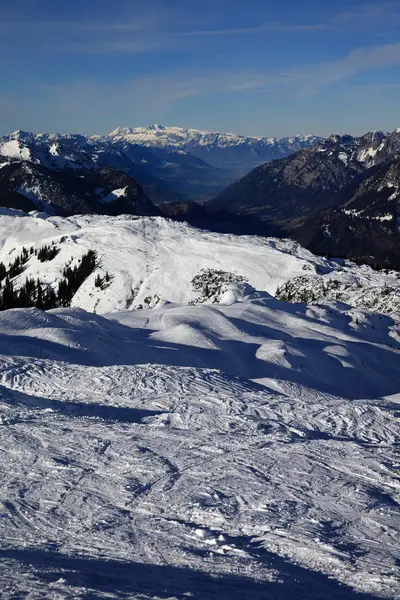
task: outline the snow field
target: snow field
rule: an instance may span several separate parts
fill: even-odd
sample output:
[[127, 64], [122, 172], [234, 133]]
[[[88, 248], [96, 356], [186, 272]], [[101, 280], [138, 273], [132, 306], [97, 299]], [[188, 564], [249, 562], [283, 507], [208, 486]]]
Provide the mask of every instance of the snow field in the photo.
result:
[[[0, 314], [1, 449], [7, 458], [7, 468], [2, 469], [3, 581], [9, 596], [29, 590], [30, 598], [40, 598], [47, 580], [62, 597], [75, 598], [98, 592], [100, 597], [118, 598], [121, 588], [128, 597], [156, 598], [159, 582], [145, 574], [102, 581], [100, 574], [112, 560], [124, 564], [162, 565], [227, 578], [250, 576], [253, 584], [242, 582], [241, 593], [252, 599], [271, 592], [278, 598], [301, 597], [303, 586], [310, 598], [335, 598], [349, 588], [336, 588], [338, 582], [365, 593], [394, 599], [399, 588], [396, 569], [398, 538], [399, 468], [397, 406], [388, 396], [400, 388], [399, 350], [388, 345], [392, 318], [376, 316], [380, 326], [356, 331], [343, 308], [332, 306], [311, 314], [307, 308], [258, 297], [228, 306], [167, 306], [154, 310], [113, 313], [106, 318], [75, 309], [59, 309], [45, 313], [35, 309], [6, 311]], [[169, 597], [178, 597], [179, 576], [166, 580]], [[90, 578], [73, 565], [77, 558], [90, 560]], [[210, 597], [209, 580], [195, 592], [202, 600]], [[332, 377], [324, 376], [327, 360]], [[227, 587], [226, 598], [235, 596]]]
[[[55, 287], [67, 262], [74, 264], [89, 250], [96, 250], [99, 266], [74, 296], [72, 308], [51, 310], [21, 309], [0, 312], [0, 580], [4, 599], [180, 599], [259, 600], [263, 598], [316, 600], [397, 598], [400, 592], [398, 564], [399, 510], [400, 501], [399, 466], [400, 341], [398, 316], [374, 313], [342, 302], [313, 305], [284, 303], [272, 297], [278, 285], [307, 271], [379, 288], [397, 282], [396, 276], [318, 258], [290, 241], [212, 234], [159, 218], [80, 216], [65, 219], [5, 210], [0, 217], [0, 261], [9, 264], [24, 246], [37, 248], [54, 241], [60, 251], [52, 261], [42, 263], [33, 255], [20, 278], [39, 277]], [[190, 281], [205, 268], [243, 275], [247, 283], [227, 285], [218, 303], [195, 304], [198, 295]], [[95, 275], [110, 272], [111, 285], [102, 290], [94, 286]], [[140, 306], [155, 306], [150, 310], [134, 310]]]

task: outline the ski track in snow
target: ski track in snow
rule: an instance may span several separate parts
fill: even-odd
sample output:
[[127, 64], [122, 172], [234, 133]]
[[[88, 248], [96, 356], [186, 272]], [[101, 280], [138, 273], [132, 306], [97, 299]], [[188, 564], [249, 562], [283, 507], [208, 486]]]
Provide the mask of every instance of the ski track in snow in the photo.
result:
[[[111, 285], [101, 292], [94, 287], [94, 273], [74, 296], [74, 308], [42, 312], [32, 308], [0, 312], [0, 583], [4, 599], [180, 599], [211, 600], [310, 599], [315, 600], [397, 598], [400, 593], [398, 565], [400, 485], [399, 466], [400, 343], [396, 318], [333, 302], [318, 306], [282, 303], [271, 296], [280, 283], [308, 269], [336, 270], [335, 264], [312, 255], [292, 242], [211, 234], [165, 220], [148, 218], [80, 216], [67, 219], [9, 213], [0, 216], [0, 260], [7, 262], [24, 245], [58, 242], [61, 251], [53, 261], [42, 263], [32, 256], [24, 274], [55, 282], [67, 260], [96, 248], [102, 269], [114, 276]], [[231, 290], [235, 303], [190, 306], [196, 296], [189, 281], [205, 267], [242, 274], [256, 290]], [[361, 280], [367, 285], [380, 285], [392, 278], [358, 266], [339, 271], [339, 276]], [[167, 302], [152, 310], [124, 310], [158, 302], [157, 297]]]
[[[400, 374], [399, 351], [388, 345], [390, 317], [381, 317], [379, 327], [355, 331], [344, 308], [329, 307], [307, 314], [308, 308], [281, 303], [271, 298], [257, 299], [226, 306], [167, 306], [155, 310], [112, 313], [108, 319], [75, 309], [59, 309], [45, 313], [32, 309], [0, 313], [1, 508], [2, 538], [0, 575], [5, 598], [26, 597], [73, 598], [185, 598], [188, 594], [200, 600], [211, 598], [352, 598], [357, 590], [362, 598], [395, 598], [399, 590], [396, 563], [400, 503], [398, 401]], [[335, 393], [335, 383], [324, 377], [326, 362], [344, 394]]]

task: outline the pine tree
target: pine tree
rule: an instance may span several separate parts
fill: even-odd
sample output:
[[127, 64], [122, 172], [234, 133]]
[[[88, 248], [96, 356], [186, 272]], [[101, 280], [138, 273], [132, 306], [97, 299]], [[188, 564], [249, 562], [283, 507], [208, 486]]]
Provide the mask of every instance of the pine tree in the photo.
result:
[[16, 307], [16, 296], [13, 287], [13, 285], [9, 277], [7, 276], [3, 290], [2, 297], [2, 309], [5, 310]]
[[7, 270], [5, 266], [1, 261], [0, 263], [0, 280], [1, 282], [5, 278], [7, 274]]

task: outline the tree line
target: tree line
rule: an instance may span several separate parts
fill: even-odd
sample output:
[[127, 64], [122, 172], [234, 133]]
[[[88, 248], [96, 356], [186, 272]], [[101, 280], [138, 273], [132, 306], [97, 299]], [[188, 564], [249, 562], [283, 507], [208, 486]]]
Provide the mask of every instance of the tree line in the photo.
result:
[[[15, 308], [22, 308], [35, 307], [43, 310], [47, 310], [61, 306], [65, 307], [69, 306], [73, 297], [87, 277], [94, 271], [97, 265], [97, 256], [95, 251], [91, 250], [84, 254], [77, 265], [73, 267], [69, 266], [64, 268], [63, 276], [56, 290], [39, 279], [27, 278], [24, 284], [15, 289], [12, 279], [22, 273], [25, 265], [31, 255], [36, 254], [41, 261], [51, 260], [55, 257], [59, 250], [51, 246], [44, 246], [37, 250], [23, 248], [21, 254], [17, 256], [8, 268], [0, 262], [0, 310]], [[103, 278], [96, 278], [96, 281], [103, 283]], [[107, 272], [106, 278], [108, 282], [110, 278]]]

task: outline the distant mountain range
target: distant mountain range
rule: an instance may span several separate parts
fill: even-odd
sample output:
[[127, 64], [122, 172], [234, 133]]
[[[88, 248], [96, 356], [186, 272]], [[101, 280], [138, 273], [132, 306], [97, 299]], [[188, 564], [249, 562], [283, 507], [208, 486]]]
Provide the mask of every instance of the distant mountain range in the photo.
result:
[[180, 150], [193, 155], [216, 167], [228, 169], [242, 175], [257, 165], [287, 156], [304, 148], [313, 147], [321, 138], [311, 135], [299, 135], [285, 138], [267, 137], [243, 136], [231, 133], [224, 133], [174, 127], [167, 127], [160, 125], [152, 125], [147, 127], [132, 128], [128, 127], [121, 127], [110, 133], [106, 138], [114, 143], [137, 144], [148, 147]]
[[318, 138], [311, 136], [302, 136], [280, 140], [273, 138], [253, 138], [226, 134], [203, 132], [191, 129], [169, 128], [156, 125], [148, 127], [134, 129], [120, 128], [105, 136], [84, 136], [76, 134], [54, 134], [17, 131], [0, 139], [0, 163], [11, 159], [42, 166], [56, 172], [80, 169], [94, 170], [105, 167], [119, 170], [136, 179], [150, 199], [156, 204], [191, 200], [205, 201], [217, 194], [233, 181], [249, 171], [255, 166], [278, 157], [287, 155], [316, 142]]
[[[155, 215], [164, 214], [178, 220], [185, 220], [204, 228], [237, 233], [290, 236], [317, 253], [346, 257], [375, 266], [400, 268], [400, 129], [392, 133], [372, 132], [360, 137], [333, 135], [327, 139], [305, 136], [281, 139], [271, 138], [255, 138], [154, 125], [146, 128], [120, 128], [106, 136], [91, 136], [29, 133], [18, 131], [0, 140], [0, 197], [2, 206], [27, 210], [39, 209], [56, 214], [73, 214], [82, 213]], [[246, 170], [252, 161], [265, 161], [270, 160], [252, 170], [243, 177], [231, 183], [240, 168]], [[290, 155], [270, 161], [274, 154]]]
[[191, 199], [202, 200], [216, 194], [234, 178], [186, 152], [163, 149], [152, 148], [121, 142], [115, 142], [102, 138], [69, 134], [65, 135], [55, 134], [35, 134], [27, 132], [17, 131], [10, 135], [0, 139], [0, 163], [15, 161], [38, 165], [50, 169], [54, 172], [85, 170], [94, 171], [104, 167], [116, 169], [134, 178], [153, 202], [158, 203], [177, 201], [183, 201], [186, 195]]

